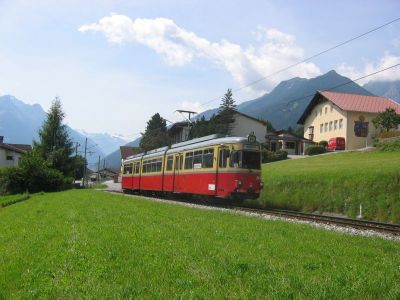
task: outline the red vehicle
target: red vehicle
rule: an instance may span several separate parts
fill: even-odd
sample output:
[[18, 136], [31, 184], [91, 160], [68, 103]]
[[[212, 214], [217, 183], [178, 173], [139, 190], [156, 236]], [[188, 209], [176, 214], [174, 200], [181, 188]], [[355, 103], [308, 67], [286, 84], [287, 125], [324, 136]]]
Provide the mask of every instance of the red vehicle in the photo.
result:
[[154, 194], [179, 194], [200, 195], [233, 199], [257, 198], [262, 187], [261, 176], [261, 159], [260, 144], [255, 141], [255, 136], [251, 134], [248, 138], [240, 137], [222, 137], [218, 135], [213, 135], [176, 144], [129, 157], [123, 163], [122, 186], [123, 192], [150, 192]]
[[330, 151], [345, 150], [345, 138], [341, 137], [336, 137], [329, 139], [328, 146], [327, 150]]

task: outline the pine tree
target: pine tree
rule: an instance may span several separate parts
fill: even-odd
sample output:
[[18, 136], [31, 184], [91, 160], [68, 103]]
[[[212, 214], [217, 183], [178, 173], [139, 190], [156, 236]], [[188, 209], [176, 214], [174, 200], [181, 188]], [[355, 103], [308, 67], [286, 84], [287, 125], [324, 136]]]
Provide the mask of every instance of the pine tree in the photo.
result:
[[35, 147], [50, 167], [60, 171], [66, 176], [73, 176], [74, 166], [73, 159], [71, 156], [74, 150], [72, 141], [70, 139], [67, 127], [63, 122], [65, 114], [62, 110], [61, 100], [57, 96], [53, 101], [49, 111], [47, 117], [39, 131], [39, 143], [34, 143]]
[[142, 133], [142, 137], [140, 143], [140, 147], [145, 151], [147, 151], [161, 147], [169, 145], [169, 141], [166, 124], [166, 120], [161, 117], [159, 113], [155, 113], [147, 123], [146, 129], [144, 133]]
[[218, 112], [218, 114], [216, 117], [216, 132], [229, 135], [231, 131], [233, 123], [234, 123], [234, 115], [237, 111], [235, 101], [233, 97], [231, 89], [228, 89], [223, 98], [222, 99]]

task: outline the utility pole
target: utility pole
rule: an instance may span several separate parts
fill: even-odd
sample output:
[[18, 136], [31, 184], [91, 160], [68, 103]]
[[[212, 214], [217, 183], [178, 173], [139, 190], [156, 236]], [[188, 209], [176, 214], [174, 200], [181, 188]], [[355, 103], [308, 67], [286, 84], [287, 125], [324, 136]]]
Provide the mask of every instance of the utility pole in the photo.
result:
[[103, 161], [103, 169], [104, 179], [106, 177], [105, 174], [106, 176], [105, 171], [105, 158]]
[[97, 181], [99, 184], [100, 180], [100, 156], [99, 154], [98, 161], [97, 176]]
[[[79, 146], [81, 145], [77, 142], [76, 141], [75, 154], [75, 163], [78, 161], [76, 161], [78, 150], [78, 146]], [[77, 169], [75, 166], [74, 171], [74, 182], [75, 184], [76, 177], [76, 173]]]
[[84, 164], [83, 179], [83, 186], [85, 187], [86, 172], [87, 164], [86, 158], [87, 150], [87, 136], [85, 139], [84, 157]]

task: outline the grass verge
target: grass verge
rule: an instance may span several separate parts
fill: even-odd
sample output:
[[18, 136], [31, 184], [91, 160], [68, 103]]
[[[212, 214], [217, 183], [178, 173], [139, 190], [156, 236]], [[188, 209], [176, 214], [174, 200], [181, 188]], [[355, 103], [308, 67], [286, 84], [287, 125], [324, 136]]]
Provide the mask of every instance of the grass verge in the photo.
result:
[[32, 200], [0, 210], [0, 291], [5, 298], [215, 298], [333, 298], [341, 299], [354, 298], [390, 298], [395, 299], [400, 297], [400, 243], [376, 238], [356, 237], [317, 229], [305, 225], [266, 220], [229, 213], [196, 209], [89, 190], [73, 190], [65, 192], [32, 195]]
[[353, 217], [357, 216], [362, 205], [362, 218], [396, 223], [400, 222], [400, 152], [389, 152], [371, 151], [369, 152], [352, 152], [326, 155], [263, 165], [263, 179], [265, 184], [264, 189], [260, 197], [261, 204], [272, 207], [299, 210], [307, 212], [331, 212], [344, 214]]

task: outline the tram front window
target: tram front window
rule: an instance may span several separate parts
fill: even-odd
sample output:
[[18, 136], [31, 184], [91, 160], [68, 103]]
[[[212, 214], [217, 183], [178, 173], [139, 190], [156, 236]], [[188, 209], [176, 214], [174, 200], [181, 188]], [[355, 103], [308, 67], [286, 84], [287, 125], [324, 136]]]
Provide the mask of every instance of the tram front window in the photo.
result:
[[248, 151], [233, 151], [231, 152], [230, 165], [231, 167], [235, 167], [249, 169], [261, 169], [260, 154], [260, 152]]

